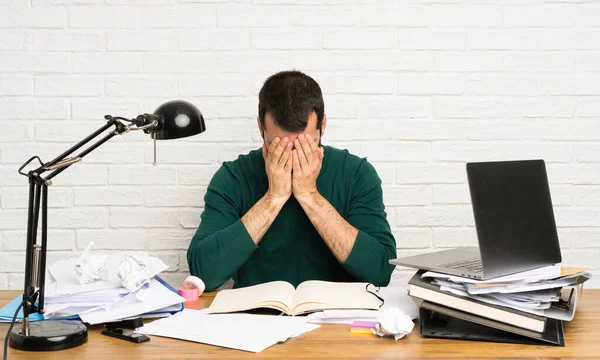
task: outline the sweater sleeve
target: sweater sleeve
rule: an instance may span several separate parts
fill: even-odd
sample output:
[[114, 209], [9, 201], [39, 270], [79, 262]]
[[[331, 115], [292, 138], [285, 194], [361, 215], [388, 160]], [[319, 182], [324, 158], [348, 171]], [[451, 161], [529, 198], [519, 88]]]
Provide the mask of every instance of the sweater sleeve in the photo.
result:
[[369, 282], [379, 286], [385, 286], [389, 284], [394, 267], [388, 261], [396, 257], [396, 244], [386, 217], [385, 207], [383, 203], [383, 193], [379, 176], [373, 166], [365, 160], [361, 160], [352, 178], [353, 184], [351, 188], [350, 202], [348, 215], [346, 220], [358, 230], [357, 238], [351, 252], [343, 265], [347, 271], [361, 281]]
[[187, 258], [191, 274], [200, 278], [204, 281], [207, 291], [215, 290], [232, 277], [251, 255], [257, 247], [248, 232], [241, 220], [241, 188], [239, 183], [226, 166], [222, 166], [214, 175], [207, 189], [204, 199], [205, 205], [200, 224], [191, 242], [187, 252]]

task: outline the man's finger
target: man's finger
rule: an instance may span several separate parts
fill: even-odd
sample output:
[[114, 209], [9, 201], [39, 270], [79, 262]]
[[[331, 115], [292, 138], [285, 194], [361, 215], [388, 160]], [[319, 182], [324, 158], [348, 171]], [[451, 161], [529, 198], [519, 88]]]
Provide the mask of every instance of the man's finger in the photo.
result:
[[287, 143], [287, 137], [278, 142], [278, 143], [272, 154], [271, 160], [273, 164], [278, 164], [279, 161]]
[[266, 160], [268, 156], [268, 151], [265, 143], [263, 143], [262, 148], [262, 154], [264, 159]]
[[281, 139], [279, 137], [275, 137], [270, 144], [268, 148], [269, 153], [272, 153], [275, 149]]
[[302, 174], [301, 169], [301, 167], [298, 152], [300, 151], [296, 149], [295, 148], [292, 152], [293, 164], [293, 170], [296, 175], [296, 176], [300, 176]]
[[274, 152], [275, 148], [276, 149], [278, 142], [279, 144], [280, 139], [279, 137], [275, 137], [270, 144], [268, 148], [267, 155], [267, 157], [271, 157]]
[[[286, 163], [285, 164], [284, 169], [286, 173], [288, 173], [292, 170], [293, 166], [293, 158], [292, 151], [290, 151], [290, 156], [289, 154], [288, 159]], [[291, 142], [290, 143], [291, 145]]]
[[307, 138], [304, 134], [299, 134], [298, 138], [301, 144], [307, 162], [312, 162], [313, 158], [312, 152], [310, 146], [308, 142], [309, 142]]
[[285, 149], [278, 163], [280, 167], [284, 167], [287, 163], [291, 154], [292, 146], [292, 142], [288, 142], [290, 141], [286, 142]]
[[301, 168], [306, 168], [308, 167], [308, 163], [307, 158], [305, 154], [304, 149], [298, 139], [296, 139], [296, 146], [295, 150], [296, 150]]
[[310, 134], [306, 134], [307, 142], [309, 145], [314, 159], [322, 159], [319, 147], [318, 146]]

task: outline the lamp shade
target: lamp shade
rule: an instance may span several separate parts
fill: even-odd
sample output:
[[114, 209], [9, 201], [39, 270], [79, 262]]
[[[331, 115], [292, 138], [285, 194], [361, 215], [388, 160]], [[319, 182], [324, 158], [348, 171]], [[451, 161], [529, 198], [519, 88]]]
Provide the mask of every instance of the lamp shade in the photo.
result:
[[176, 139], [196, 135], [206, 131], [205, 123], [202, 115], [199, 109], [191, 103], [180, 100], [165, 102], [155, 110], [154, 114], [161, 117], [159, 126], [155, 131], [156, 139], [161, 140]]

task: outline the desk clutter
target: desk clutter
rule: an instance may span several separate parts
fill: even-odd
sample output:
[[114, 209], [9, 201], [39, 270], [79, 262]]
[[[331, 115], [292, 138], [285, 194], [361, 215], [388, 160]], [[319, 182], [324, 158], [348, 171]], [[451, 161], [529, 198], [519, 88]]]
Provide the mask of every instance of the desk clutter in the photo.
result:
[[[188, 277], [178, 292], [158, 276], [168, 268], [160, 259], [142, 252], [101, 255], [90, 253], [91, 244], [80, 257], [58, 261], [48, 266], [43, 316], [37, 313], [30, 315], [30, 321], [41, 321], [45, 319], [80, 319], [89, 325], [104, 324], [111, 336], [138, 343], [149, 340], [145, 335], [151, 335], [196, 342], [245, 351], [260, 352], [274, 345], [317, 329], [324, 323], [346, 324], [353, 336], [379, 335], [399, 339], [413, 331], [413, 320], [419, 318], [420, 335], [427, 337], [564, 346], [563, 321], [570, 321], [574, 318], [583, 285], [591, 276], [585, 269], [565, 268], [554, 265], [487, 280], [479, 280], [419, 269], [409, 282], [409, 290], [395, 287], [379, 288], [367, 283], [342, 283], [319, 281], [307, 281], [295, 287], [287, 282], [271, 282], [249, 287], [219, 291], [210, 307], [202, 310], [184, 309], [183, 302], [196, 300], [204, 290], [204, 283], [198, 278]], [[10, 322], [21, 300], [20, 296], [0, 310], [0, 322]], [[145, 325], [141, 319], [154, 317], [164, 317]], [[111, 327], [136, 329], [132, 333]], [[264, 314], [265, 309], [275, 313]]]
[[[414, 319], [419, 318], [420, 335], [427, 337], [564, 346], [563, 321], [573, 320], [584, 282], [592, 276], [585, 269], [565, 268], [555, 265], [490, 280], [476, 280], [423, 270], [418, 270], [409, 282], [409, 290], [393, 287], [376, 289], [365, 283], [332, 283], [316, 281], [305, 282], [296, 288], [285, 282], [268, 283], [251, 287], [220, 291], [210, 307], [202, 310], [183, 309], [184, 298], [157, 275], [167, 267], [160, 259], [141, 253], [131, 254], [110, 254], [104, 259], [105, 273], [91, 282], [83, 281], [76, 270], [79, 259], [61, 260], [49, 266], [49, 281], [46, 288], [45, 315], [31, 314], [30, 320], [79, 318], [89, 324], [103, 324], [108, 329], [114, 326], [135, 329], [134, 333], [112, 335], [136, 343], [146, 335], [164, 337], [259, 353], [274, 345], [317, 329], [323, 324], [346, 324], [352, 336], [388, 336], [398, 340], [412, 331]], [[9, 322], [21, 298], [17, 298], [0, 310], [0, 322]], [[190, 277], [181, 288], [201, 293], [205, 284]], [[279, 316], [239, 312], [266, 308], [278, 311]], [[139, 318], [164, 317], [145, 324]], [[123, 269], [127, 269], [129, 290], [125, 285]], [[145, 271], [140, 271], [134, 264], [144, 264]], [[139, 273], [132, 277], [130, 271]]]
[[592, 276], [585, 269], [573, 268], [561, 268], [559, 264], [489, 280], [476, 280], [423, 270], [419, 270], [409, 282], [409, 294], [419, 307], [421, 336], [427, 337], [514, 343], [564, 346], [563, 321], [570, 321], [574, 318], [578, 300], [581, 295], [583, 284]]
[[[209, 308], [202, 310], [187, 309], [168, 318], [160, 319], [137, 329], [136, 333], [179, 339], [252, 352], [260, 352], [271, 346], [319, 328], [324, 323], [351, 324], [350, 332], [393, 337], [398, 339], [411, 331], [414, 325], [412, 320], [418, 316], [418, 310], [403, 288], [384, 288], [377, 290], [377, 296], [368, 291], [369, 287], [367, 283], [336, 283], [320, 281], [307, 281], [295, 288], [291, 284], [284, 282], [272, 282], [249, 287], [220, 291]], [[270, 309], [287, 316], [241, 313], [242, 311]], [[361, 331], [352, 331], [358, 323], [361, 327]], [[403, 322], [398, 323], [398, 315], [402, 315]], [[381, 306], [382, 300], [386, 305]]]
[[[91, 255], [88, 247], [79, 258], [58, 261], [49, 266], [46, 277], [44, 314], [34, 313], [29, 316], [30, 321], [38, 321], [46, 319], [79, 319], [91, 325], [112, 322], [136, 316], [153, 317], [167, 316], [173, 313], [182, 311], [185, 300], [178, 292], [157, 275], [169, 267], [158, 258], [142, 252], [104, 255]], [[10, 322], [23, 297], [19, 296], [0, 310], [0, 322]], [[22, 320], [22, 310], [17, 316], [17, 320]]]
[[[49, 266], [46, 277], [44, 314], [34, 313], [29, 316], [30, 321], [79, 319], [90, 325], [102, 324], [105, 328], [103, 334], [138, 343], [148, 335], [191, 341], [250, 352], [259, 352], [271, 346], [319, 328], [323, 324], [346, 324], [352, 330], [351, 324], [361, 324], [362, 333], [401, 338], [413, 329], [413, 319], [418, 318], [418, 309], [404, 288], [379, 288], [367, 283], [340, 283], [320, 281], [307, 281], [295, 288], [287, 282], [272, 282], [249, 287], [220, 291], [209, 308], [202, 310], [184, 309], [183, 302], [197, 300], [206, 287], [201, 279], [191, 276], [187, 278], [177, 291], [158, 276], [169, 267], [158, 258], [145, 253], [91, 254], [91, 245], [77, 258], [57, 261]], [[0, 310], [0, 322], [10, 323], [22, 299], [18, 297]], [[247, 313], [242, 311], [266, 310], [274, 312], [268, 315]], [[142, 319], [162, 317], [145, 325]], [[22, 321], [22, 309], [16, 319]], [[122, 330], [135, 328], [135, 332]]]

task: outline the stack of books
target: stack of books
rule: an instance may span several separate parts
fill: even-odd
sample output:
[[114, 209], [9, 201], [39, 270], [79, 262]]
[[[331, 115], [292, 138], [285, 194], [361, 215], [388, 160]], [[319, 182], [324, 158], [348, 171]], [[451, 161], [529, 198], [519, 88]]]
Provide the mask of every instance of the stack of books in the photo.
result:
[[409, 294], [419, 307], [421, 336], [429, 337], [530, 344], [540, 344], [564, 346], [563, 321], [570, 321], [574, 318], [577, 302], [582, 290], [583, 283], [592, 276], [583, 269], [554, 267], [554, 269], [542, 269], [486, 281], [480, 281], [422, 270], [418, 271], [409, 282]]

